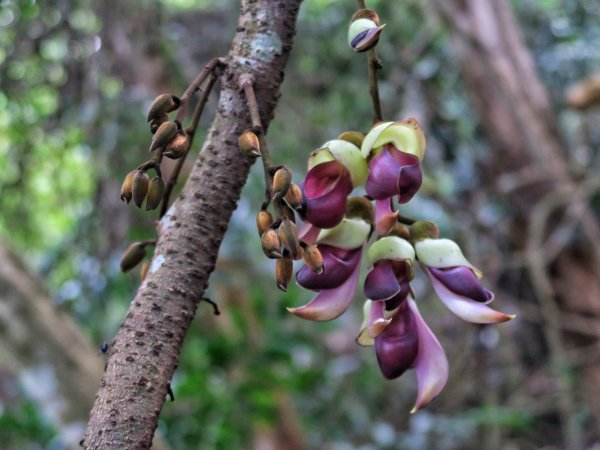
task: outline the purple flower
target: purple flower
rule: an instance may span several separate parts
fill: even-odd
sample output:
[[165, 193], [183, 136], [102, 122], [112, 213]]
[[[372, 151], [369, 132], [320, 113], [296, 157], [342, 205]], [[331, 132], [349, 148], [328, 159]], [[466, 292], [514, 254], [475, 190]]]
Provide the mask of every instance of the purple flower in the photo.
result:
[[310, 320], [321, 321], [333, 320], [343, 314], [350, 305], [354, 297], [360, 273], [360, 264], [364, 243], [368, 239], [371, 229], [370, 225], [360, 219], [350, 219], [346, 218], [334, 228], [320, 231], [316, 242], [323, 259], [323, 273], [317, 274], [305, 265], [297, 273], [296, 278], [299, 285], [319, 293], [306, 305], [294, 308], [288, 308], [289, 311], [302, 318]]
[[367, 135], [362, 144], [361, 152], [364, 158], [368, 159], [370, 172], [366, 184], [366, 191], [374, 200], [383, 200], [397, 195], [399, 203], [406, 203], [411, 199], [421, 186], [422, 178], [420, 163], [424, 155], [425, 147], [425, 138], [417, 121], [412, 118], [405, 121], [381, 123], [373, 128]]
[[301, 212], [306, 221], [319, 228], [332, 228], [341, 222], [345, 214], [346, 200], [353, 188], [364, 183], [367, 177], [368, 167], [358, 148], [354, 144], [341, 140], [333, 140], [325, 143], [323, 147], [311, 154], [308, 163], [308, 172], [306, 178], [300, 185], [303, 195], [303, 207]]
[[435, 239], [427, 238], [416, 242], [415, 247], [417, 257], [423, 269], [431, 281], [434, 289], [444, 304], [456, 315], [466, 321], [484, 324], [505, 322], [512, 319], [515, 315], [509, 315], [489, 308], [486, 304], [491, 302], [494, 297], [493, 293], [483, 287], [481, 283], [482, 273], [469, 263], [456, 243], [448, 239]]

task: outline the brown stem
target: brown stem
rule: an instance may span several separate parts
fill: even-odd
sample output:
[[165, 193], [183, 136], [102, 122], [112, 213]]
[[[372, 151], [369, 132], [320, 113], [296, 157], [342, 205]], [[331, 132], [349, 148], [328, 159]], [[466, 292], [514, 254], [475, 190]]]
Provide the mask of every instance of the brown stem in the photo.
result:
[[191, 149], [199, 121], [211, 91], [218, 76], [213, 72], [201, 94], [191, 119], [190, 124], [186, 131], [189, 137], [189, 148], [185, 155], [179, 159], [166, 184], [161, 205], [161, 209], [159, 214], [159, 218], [162, 218], [167, 212], [171, 195], [174, 188], [178, 180], [179, 176], [188, 154]]
[[[112, 342], [106, 370], [93, 408], [82, 445], [86, 449], [149, 449], [167, 393], [167, 387], [178, 364], [183, 341], [215, 265], [218, 252], [230, 219], [248, 175], [251, 161], [240, 157], [237, 142], [242, 132], [251, 126], [251, 119], [244, 107], [245, 102], [236, 81], [241, 73], [251, 73], [255, 80], [254, 86], [260, 106], [262, 124], [266, 127], [272, 118], [283, 78], [285, 64], [291, 49], [300, 0], [243, 0], [240, 19], [221, 82], [221, 93], [217, 113], [202, 149], [182, 192], [160, 222], [160, 231], [150, 270], [131, 304], [121, 327]], [[247, 43], [272, 42], [275, 36], [279, 45], [266, 45], [260, 48], [261, 58], [256, 58], [255, 47]]]
[[368, 52], [369, 80], [369, 86], [373, 109], [374, 117], [373, 122], [375, 123], [383, 121], [378, 85], [378, 80], [377, 71], [382, 68], [382, 64], [377, 55], [375, 48], [371, 48]]
[[[265, 200], [261, 208], [265, 210], [271, 202], [273, 176], [272, 171], [273, 165], [272, 160], [260, 118], [258, 106], [253, 86], [254, 82], [252, 75], [245, 73], [240, 76], [239, 83], [240, 87], [244, 92], [247, 104], [251, 117], [254, 132], [259, 136], [261, 147], [261, 156], [263, 165], [265, 182]], [[279, 218], [281, 215], [281, 208], [277, 206], [277, 212]]]
[[214, 70], [218, 66], [223, 65], [223, 61], [221, 57], [216, 57], [209, 61], [198, 75], [187, 88], [182, 96], [180, 97], [181, 103], [177, 113], [176, 120], [182, 122], [187, 110], [187, 104], [191, 96], [199, 89], [202, 84]]

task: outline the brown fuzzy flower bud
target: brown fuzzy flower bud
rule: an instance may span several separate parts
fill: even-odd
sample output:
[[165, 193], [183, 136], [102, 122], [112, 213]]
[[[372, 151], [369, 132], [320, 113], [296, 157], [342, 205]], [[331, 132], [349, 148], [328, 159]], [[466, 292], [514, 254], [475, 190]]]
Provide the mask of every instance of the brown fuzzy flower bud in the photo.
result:
[[273, 177], [273, 186], [272, 199], [278, 199], [284, 197], [287, 193], [291, 185], [292, 175], [291, 171], [284, 166], [277, 169]]
[[127, 204], [131, 201], [132, 197], [133, 180], [135, 175], [135, 171], [130, 171], [126, 176], [122, 185], [121, 190], [120, 196], [121, 200]]
[[172, 140], [168, 142], [163, 152], [163, 155], [171, 159], [178, 159], [184, 156], [188, 152], [190, 142], [188, 136], [180, 133], [175, 136]]
[[155, 150], [166, 146], [174, 138], [183, 131], [181, 125], [180, 121], [174, 120], [176, 121], [168, 121], [161, 124], [158, 128], [153, 136], [149, 150], [151, 152]]
[[309, 245], [304, 248], [303, 257], [305, 264], [314, 272], [318, 274], [324, 273], [323, 258], [319, 250], [316, 245]]
[[256, 218], [256, 224], [259, 236], [262, 236], [265, 231], [270, 228], [273, 223], [273, 218], [270, 212], [262, 210], [257, 213]]
[[281, 243], [280, 238], [276, 230], [270, 228], [264, 232], [261, 236], [261, 244], [264, 252], [267, 257], [271, 259], [278, 259], [282, 257], [281, 250]]
[[140, 242], [135, 242], [130, 245], [126, 250], [123, 255], [120, 262], [120, 267], [122, 272], [127, 272], [132, 269], [140, 263], [144, 258], [146, 254], [145, 246]]
[[150, 181], [146, 200], [145, 211], [156, 209], [160, 205], [163, 195], [165, 188], [164, 180], [160, 177], [156, 176]]
[[302, 192], [298, 185], [291, 183], [289, 188], [285, 196], [285, 199], [291, 208], [296, 209], [300, 208], [302, 205]]
[[176, 96], [169, 94], [161, 94], [153, 100], [149, 108], [147, 116], [147, 122], [151, 122], [164, 115], [168, 113], [177, 109], [181, 104], [181, 100]]
[[150, 130], [152, 134], [155, 134], [158, 129], [160, 125], [168, 121], [169, 119], [168, 114], [164, 114], [154, 119], [150, 122]]
[[285, 292], [287, 291], [288, 285], [292, 277], [293, 273], [293, 263], [291, 259], [287, 258], [281, 258], [276, 261], [275, 270], [276, 279], [277, 287], [281, 290]]
[[286, 217], [282, 221], [278, 228], [278, 233], [282, 246], [288, 253], [290, 258], [294, 260], [300, 259], [302, 254], [302, 249], [300, 246], [297, 227], [293, 222]]
[[353, 144], [360, 149], [365, 136], [363, 133], [356, 131], [348, 131], [341, 133], [338, 137], [339, 140], [343, 140], [347, 142], [349, 142]]
[[133, 178], [132, 197], [134, 203], [137, 207], [141, 208], [144, 201], [148, 192], [149, 186], [149, 176], [144, 172], [140, 170], [136, 170]]
[[140, 268], [140, 281], [143, 282], [149, 270], [150, 266], [149, 260], [148, 262], [147, 260], [143, 262]]
[[240, 136], [239, 141], [239, 147], [241, 152], [245, 155], [251, 157], [257, 157], [261, 156], [259, 139], [255, 133], [249, 130], [247, 130]]

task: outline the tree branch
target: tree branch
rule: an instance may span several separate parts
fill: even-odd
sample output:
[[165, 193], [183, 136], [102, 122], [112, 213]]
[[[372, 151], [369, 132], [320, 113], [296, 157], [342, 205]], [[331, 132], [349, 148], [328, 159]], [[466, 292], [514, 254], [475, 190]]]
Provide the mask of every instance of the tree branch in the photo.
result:
[[113, 341], [106, 371], [90, 417], [83, 444], [86, 449], [149, 449], [171, 379], [177, 365], [184, 338], [215, 265], [218, 251], [229, 221], [247, 177], [251, 160], [239, 154], [238, 143], [239, 135], [251, 126], [251, 119], [247, 111], [243, 94], [239, 91], [238, 80], [240, 73], [251, 73], [255, 79], [254, 88], [260, 107], [262, 124], [266, 127], [271, 120], [283, 77], [283, 71], [292, 43], [300, 0], [291, 0], [284, 3], [273, 0], [243, 0], [238, 28], [221, 77], [221, 93], [217, 115], [198, 158], [182, 192], [159, 223], [159, 236], [150, 270], [131, 304], [128, 314]]

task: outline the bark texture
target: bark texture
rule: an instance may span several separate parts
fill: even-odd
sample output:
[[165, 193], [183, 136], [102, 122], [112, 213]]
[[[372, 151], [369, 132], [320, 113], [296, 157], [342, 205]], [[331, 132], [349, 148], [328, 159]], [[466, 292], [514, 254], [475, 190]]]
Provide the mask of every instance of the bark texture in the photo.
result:
[[83, 444], [85, 449], [146, 449], [150, 447], [171, 378], [176, 368], [183, 340], [215, 264], [221, 242], [247, 176], [251, 161], [241, 156], [237, 146], [239, 135], [252, 125], [243, 95], [238, 88], [239, 74], [247, 73], [253, 74], [262, 123], [267, 126], [273, 115], [283, 77], [283, 71], [292, 44], [300, 1], [243, 0], [236, 34], [221, 77], [221, 90], [218, 111], [199, 156], [181, 194], [158, 225], [159, 237], [149, 272], [131, 304], [128, 314], [110, 346], [108, 365], [90, 417]]
[[[576, 417], [578, 401], [563, 370], [576, 364], [569, 358], [569, 350], [584, 347], [591, 350], [588, 359], [579, 363], [584, 382], [580, 387], [596, 418], [600, 422], [600, 365], [597, 356], [597, 338], [600, 325], [598, 242], [600, 237], [598, 223], [589, 203], [591, 196], [598, 188], [598, 183], [591, 177], [582, 181], [569, 172], [568, 148], [563, 140], [545, 88], [536, 71], [533, 58], [524, 44], [517, 22], [507, 0], [431, 0], [427, 3], [449, 28], [457, 60], [486, 134], [494, 150], [483, 178], [487, 181], [487, 189], [509, 202], [512, 212], [509, 244], [513, 254], [523, 255], [530, 292], [519, 296], [536, 298], [545, 338], [549, 350], [550, 364], [556, 370], [558, 406], [566, 448], [580, 448], [582, 435]], [[581, 333], [564, 332], [574, 321], [565, 318], [585, 319], [592, 329], [581, 328]], [[504, 286], [518, 298], [517, 286]], [[579, 231], [578, 237], [574, 238], [574, 230]]]

